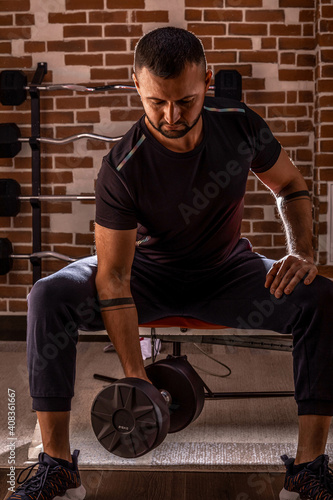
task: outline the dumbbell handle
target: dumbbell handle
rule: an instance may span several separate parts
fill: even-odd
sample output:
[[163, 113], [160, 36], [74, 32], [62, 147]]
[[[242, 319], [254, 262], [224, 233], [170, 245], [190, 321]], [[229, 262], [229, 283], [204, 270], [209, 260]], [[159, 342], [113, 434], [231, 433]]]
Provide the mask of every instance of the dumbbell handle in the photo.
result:
[[41, 252], [36, 252], [29, 254], [11, 254], [9, 257], [13, 259], [24, 259], [37, 258], [41, 258], [50, 257], [69, 262], [74, 262], [79, 259], [69, 257], [69, 256], [57, 252], [51, 251], [39, 251]]
[[165, 401], [169, 407], [172, 403], [172, 398], [169, 392], [163, 389], [159, 389], [161, 390], [159, 391], [165, 400]]

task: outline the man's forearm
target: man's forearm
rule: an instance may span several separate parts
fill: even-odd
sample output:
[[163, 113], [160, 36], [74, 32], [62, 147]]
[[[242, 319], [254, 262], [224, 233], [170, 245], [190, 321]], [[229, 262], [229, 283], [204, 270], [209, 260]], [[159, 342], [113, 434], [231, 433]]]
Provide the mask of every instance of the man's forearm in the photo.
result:
[[285, 202], [283, 196], [277, 196], [277, 204], [284, 226], [287, 240], [288, 252], [290, 253], [299, 255], [303, 257], [313, 259], [312, 224], [313, 226], [312, 213], [312, 205], [309, 197], [301, 195], [286, 201]]
[[140, 346], [137, 310], [128, 287], [121, 288], [121, 286], [113, 287], [109, 283], [106, 285], [99, 284], [98, 290], [104, 290], [99, 294], [101, 311], [105, 327], [118, 355], [125, 373], [125, 377], [133, 377], [146, 378]]

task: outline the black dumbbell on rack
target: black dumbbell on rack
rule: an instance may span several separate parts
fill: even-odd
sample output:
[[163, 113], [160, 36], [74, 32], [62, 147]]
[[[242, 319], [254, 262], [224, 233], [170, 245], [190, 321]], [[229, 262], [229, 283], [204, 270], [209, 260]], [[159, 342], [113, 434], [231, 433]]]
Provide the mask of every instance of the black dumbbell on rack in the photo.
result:
[[91, 409], [91, 421], [94, 432], [101, 445], [112, 454], [125, 458], [134, 458], [142, 456], [157, 447], [165, 438], [167, 434], [177, 432], [182, 430], [199, 417], [203, 408], [205, 397], [203, 381], [187, 360], [186, 356], [175, 357], [170, 355], [165, 359], [154, 363], [146, 367], [146, 373], [152, 384], [144, 380], [136, 378], [128, 378], [120, 379], [104, 389], [96, 396]]

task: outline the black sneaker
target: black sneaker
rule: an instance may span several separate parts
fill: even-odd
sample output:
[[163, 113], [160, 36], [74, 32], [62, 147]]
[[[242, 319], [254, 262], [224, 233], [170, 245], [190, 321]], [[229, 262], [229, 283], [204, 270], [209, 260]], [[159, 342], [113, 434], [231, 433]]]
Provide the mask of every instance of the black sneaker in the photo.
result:
[[284, 487], [281, 491], [279, 497], [280, 500], [333, 500], [333, 471], [328, 466], [329, 456], [322, 454], [313, 461], [309, 463], [306, 467], [296, 474], [293, 473], [294, 458], [290, 458], [286, 455], [281, 456], [281, 458], [285, 464], [287, 470], [285, 478]]
[[[17, 483], [22, 485], [6, 500], [83, 500], [86, 494], [86, 490], [81, 483], [78, 467], [78, 460], [79, 450], [75, 450], [72, 456], [73, 466], [73, 470], [63, 466], [53, 459], [45, 452], [40, 453], [37, 462], [22, 470], [17, 479]], [[19, 481], [22, 473], [30, 468], [29, 473], [23, 481]], [[28, 479], [33, 469], [37, 464], [39, 466], [36, 474]]]

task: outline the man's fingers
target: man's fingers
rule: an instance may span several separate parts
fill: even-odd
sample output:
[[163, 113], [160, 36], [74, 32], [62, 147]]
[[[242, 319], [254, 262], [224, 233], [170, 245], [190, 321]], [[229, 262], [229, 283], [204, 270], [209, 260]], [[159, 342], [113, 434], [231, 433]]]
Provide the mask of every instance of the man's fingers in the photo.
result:
[[318, 274], [318, 270], [317, 267], [312, 267], [309, 272], [307, 277], [306, 277], [304, 281], [305, 285], [307, 285], [311, 284], [317, 275]]
[[274, 262], [272, 266], [268, 272], [266, 276], [265, 287], [268, 288], [269, 288], [279, 270], [279, 266], [280, 267], [278, 262]]

